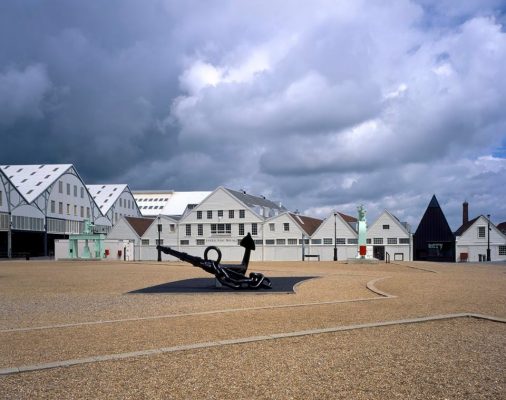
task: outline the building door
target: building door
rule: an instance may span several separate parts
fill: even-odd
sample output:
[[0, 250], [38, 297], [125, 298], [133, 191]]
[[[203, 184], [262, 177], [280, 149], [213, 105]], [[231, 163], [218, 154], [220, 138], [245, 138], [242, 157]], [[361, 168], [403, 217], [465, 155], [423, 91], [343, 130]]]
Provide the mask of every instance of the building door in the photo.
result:
[[379, 260], [384, 260], [385, 256], [385, 246], [373, 246], [373, 257]]

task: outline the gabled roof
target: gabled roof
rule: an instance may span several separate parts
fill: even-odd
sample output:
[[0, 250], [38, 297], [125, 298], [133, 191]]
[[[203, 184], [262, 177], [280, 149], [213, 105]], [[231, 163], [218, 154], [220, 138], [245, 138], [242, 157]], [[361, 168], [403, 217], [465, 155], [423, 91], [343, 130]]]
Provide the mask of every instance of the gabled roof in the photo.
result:
[[289, 213], [289, 214], [296, 222], [303, 231], [309, 236], [313, 235], [313, 234], [323, 222], [323, 220], [316, 218], [305, 216], [298, 214], [293, 213]]
[[154, 219], [155, 218], [143, 218], [126, 216], [124, 217], [128, 224], [129, 224], [139, 237], [143, 237], [142, 236], [151, 225], [153, 223]]
[[429, 241], [452, 242], [456, 241], [454, 235], [449, 226], [445, 216], [434, 194], [418, 226], [414, 236], [415, 247], [425, 247]]
[[387, 210], [385, 209], [376, 220], [372, 223], [370, 228], [368, 228], [368, 230], [372, 228], [378, 222], [381, 217], [381, 216], [385, 214], [389, 216], [391, 220], [395, 223], [404, 231], [408, 234], [410, 234], [410, 230], [408, 227], [410, 226], [405, 222], [401, 222], [399, 218], [398, 218]]
[[128, 187], [126, 184], [104, 184], [102, 185], [86, 185], [88, 190], [101, 210], [102, 214], [106, 214], [119, 197]]
[[340, 212], [337, 212], [342, 218], [345, 221], [350, 224], [352, 223], [356, 223], [357, 222], [357, 218], [350, 216]]
[[480, 217], [480, 216], [477, 217], [468, 221], [469, 222], [463, 224], [459, 227], [455, 233], [455, 236], [462, 236], [462, 234], [470, 228]]
[[248, 194], [244, 191], [237, 191], [226, 188], [222, 188], [225, 190], [238, 200], [244, 204], [248, 207], [253, 210], [257, 207], [266, 208], [280, 212], [284, 212], [288, 211], [281, 203], [277, 203], [273, 201], [267, 199], [263, 196], [255, 196]]
[[36, 199], [46, 190], [62, 175], [71, 168], [73, 167], [72, 164], [44, 164], [40, 165], [1, 165], [0, 168], [22, 196], [28, 203], [32, 203]]

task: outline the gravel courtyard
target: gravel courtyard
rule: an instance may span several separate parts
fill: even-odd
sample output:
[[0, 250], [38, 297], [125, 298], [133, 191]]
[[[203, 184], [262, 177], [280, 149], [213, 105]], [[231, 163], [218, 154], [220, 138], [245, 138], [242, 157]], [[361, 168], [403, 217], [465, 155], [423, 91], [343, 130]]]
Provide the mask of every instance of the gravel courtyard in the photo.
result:
[[291, 293], [192, 289], [177, 293], [169, 291], [172, 283], [211, 277], [205, 272], [182, 263], [51, 262], [47, 261], [1, 261], [0, 266], [0, 398], [13, 399], [55, 398], [276, 399], [506, 399], [506, 264], [437, 264], [433, 263], [351, 264], [328, 262], [277, 262], [251, 263], [249, 269], [274, 278], [305, 277]]

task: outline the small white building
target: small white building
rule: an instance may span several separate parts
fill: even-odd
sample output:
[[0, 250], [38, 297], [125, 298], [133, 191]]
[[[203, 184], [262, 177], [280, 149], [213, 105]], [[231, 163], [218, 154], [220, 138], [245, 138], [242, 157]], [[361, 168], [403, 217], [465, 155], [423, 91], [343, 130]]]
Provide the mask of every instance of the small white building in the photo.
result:
[[467, 221], [455, 232], [456, 240], [456, 262], [476, 262], [487, 261], [487, 249], [490, 249], [490, 261], [506, 261], [506, 235], [502, 233], [486, 216], [481, 215], [473, 219]]
[[356, 230], [357, 219], [351, 216], [338, 212], [334, 212], [329, 215], [321, 224], [311, 237], [310, 246], [310, 253], [320, 255], [320, 259], [329, 261], [334, 259], [334, 252], [337, 248], [337, 260], [346, 260], [350, 258], [357, 258], [358, 234]]
[[409, 225], [402, 222], [385, 209], [372, 225], [367, 228], [367, 244], [373, 246], [373, 257], [379, 260], [383, 260], [388, 259], [392, 261], [412, 261], [413, 243]]

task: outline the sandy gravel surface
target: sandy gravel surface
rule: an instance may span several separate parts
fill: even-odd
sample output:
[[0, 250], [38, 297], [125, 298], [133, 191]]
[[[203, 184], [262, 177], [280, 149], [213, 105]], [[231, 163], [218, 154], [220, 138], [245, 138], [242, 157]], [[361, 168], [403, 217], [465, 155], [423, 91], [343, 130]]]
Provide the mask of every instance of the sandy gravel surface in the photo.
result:
[[317, 335], [305, 338], [282, 339], [270, 342], [238, 345], [151, 357], [143, 357], [117, 362], [108, 362], [2, 377], [0, 383], [4, 398], [32, 399], [37, 398], [126, 398], [149, 399], [159, 398], [174, 399], [351, 399], [502, 399], [506, 393], [506, 376], [504, 372], [504, 360], [506, 356], [506, 327], [500, 324], [467, 319], [370, 329], [370, 330]]
[[[131, 294], [135, 290], [189, 278], [208, 277], [204, 272], [180, 263], [101, 263], [1, 262], [0, 272], [0, 368], [34, 364], [236, 338], [463, 312], [472, 312], [506, 318], [506, 265], [410, 263], [357, 265], [323, 262], [252, 263], [250, 269], [272, 277], [293, 276], [319, 277], [300, 284], [294, 294], [224, 293], [179, 293]], [[5, 376], [0, 376], [0, 398], [73, 398], [154, 398], [279, 398], [506, 398], [505, 380], [506, 324], [464, 318], [460, 319], [309, 336], [144, 357]], [[5, 331], [10, 329], [72, 323], [152, 317], [170, 317], [24, 331]], [[377, 288], [396, 297], [385, 298], [367, 289], [366, 284], [374, 280]]]

